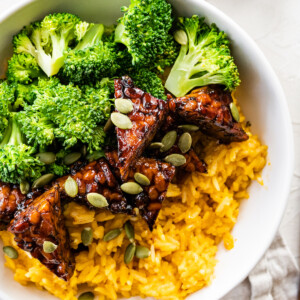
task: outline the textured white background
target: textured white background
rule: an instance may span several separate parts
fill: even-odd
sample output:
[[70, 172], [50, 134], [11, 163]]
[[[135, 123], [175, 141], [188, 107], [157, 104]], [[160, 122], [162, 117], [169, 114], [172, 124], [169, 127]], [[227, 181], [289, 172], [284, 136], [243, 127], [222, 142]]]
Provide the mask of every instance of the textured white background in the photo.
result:
[[[273, 67], [280, 80], [285, 92], [293, 122], [293, 126], [295, 141], [295, 150], [296, 156], [294, 177], [288, 205], [282, 222], [280, 227], [280, 231], [288, 244], [299, 265], [300, 261], [300, 155], [297, 154], [300, 152], [300, 0], [206, 0], [210, 3], [219, 8], [245, 29], [256, 42], [262, 50]], [[8, 9], [21, 0], [0, 0], [0, 11]]]

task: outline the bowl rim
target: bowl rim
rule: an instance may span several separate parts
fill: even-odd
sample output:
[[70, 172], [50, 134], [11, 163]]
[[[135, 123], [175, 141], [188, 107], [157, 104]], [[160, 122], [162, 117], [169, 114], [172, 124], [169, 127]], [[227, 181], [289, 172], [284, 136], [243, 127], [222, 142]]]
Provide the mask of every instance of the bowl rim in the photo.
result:
[[[237, 23], [218, 8], [204, 0], [185, 0], [196, 6], [201, 6], [215, 14], [238, 33], [243, 36], [251, 47], [259, 57], [265, 68], [268, 74], [268, 79], [272, 82], [275, 87], [280, 99], [276, 105], [279, 105], [282, 112], [283, 118], [286, 122], [286, 132], [285, 132], [288, 143], [287, 171], [284, 189], [285, 198], [281, 200], [281, 212], [272, 231], [272, 232], [266, 240], [263, 247], [256, 253], [254, 261], [237, 280], [231, 282], [231, 285], [226, 288], [221, 289], [215, 293], [215, 299], [219, 299], [225, 295], [245, 279], [260, 260], [268, 249], [273, 241], [278, 230], [288, 203], [288, 198], [293, 176], [295, 158], [294, 141], [293, 130], [290, 113], [288, 107], [286, 98], [280, 81], [267, 58], [257, 44], [247, 32]], [[19, 0], [19, 2], [14, 4], [0, 13], [0, 24], [15, 13], [33, 2], [37, 2], [40, 0]], [[10, 300], [9, 295], [5, 294], [0, 290], [0, 298], [4, 300]], [[187, 297], [188, 298], [194, 298], [201, 291], [200, 289]]]

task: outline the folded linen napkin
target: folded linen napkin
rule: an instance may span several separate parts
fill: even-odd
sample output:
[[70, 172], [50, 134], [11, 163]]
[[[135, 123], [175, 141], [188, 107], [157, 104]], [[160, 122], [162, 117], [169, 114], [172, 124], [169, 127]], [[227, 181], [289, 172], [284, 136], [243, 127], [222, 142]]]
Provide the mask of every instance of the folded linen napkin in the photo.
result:
[[287, 247], [280, 234], [277, 234], [269, 249], [264, 256], [243, 282], [227, 294], [222, 300], [249, 300], [247, 299], [256, 300], [294, 300], [298, 299], [299, 285], [299, 270], [296, 262], [293, 256]]

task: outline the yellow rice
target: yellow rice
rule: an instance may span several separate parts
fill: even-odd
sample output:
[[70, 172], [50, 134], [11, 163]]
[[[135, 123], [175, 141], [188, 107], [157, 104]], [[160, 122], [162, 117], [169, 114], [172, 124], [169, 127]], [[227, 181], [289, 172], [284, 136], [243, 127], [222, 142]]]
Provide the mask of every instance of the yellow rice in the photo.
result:
[[[16, 246], [10, 233], [2, 231], [0, 235], [5, 245], [12, 245], [18, 250], [19, 258], [15, 260], [6, 257], [6, 266], [13, 270], [15, 280], [24, 285], [35, 283], [38, 288], [44, 288], [57, 297], [64, 300], [77, 299], [78, 294], [82, 289], [92, 291], [101, 299], [114, 299], [138, 295], [143, 297], [150, 296], [160, 299], [166, 299], [170, 300], [183, 299], [188, 295], [211, 283], [213, 279], [214, 268], [217, 262], [215, 258], [218, 244], [223, 241], [226, 249], [230, 250], [234, 245], [234, 238], [230, 233], [237, 220], [240, 201], [248, 197], [247, 188], [252, 180], [257, 180], [262, 184], [260, 173], [266, 163], [267, 148], [246, 128], [250, 137], [248, 141], [241, 143], [233, 143], [229, 145], [219, 145], [214, 141], [198, 133], [192, 138], [196, 145], [200, 139], [204, 145], [201, 154], [208, 166], [208, 174], [192, 173], [180, 184], [170, 184], [167, 194], [167, 198], [160, 213], [153, 232], [150, 232], [143, 220], [131, 218], [135, 229], [137, 243], [151, 248], [151, 254], [149, 258], [142, 260], [135, 260], [128, 265], [123, 262], [125, 249], [129, 242], [123, 231], [119, 237], [109, 242], [102, 241], [104, 233], [111, 229], [121, 227], [129, 217], [124, 215], [113, 215], [108, 212], [95, 212], [75, 203], [66, 204], [64, 215], [71, 239], [71, 245], [75, 250], [81, 241], [81, 232], [84, 227], [92, 227], [94, 240], [87, 251], [82, 252], [76, 256], [76, 269], [71, 281], [67, 283], [53, 275], [49, 270]], [[242, 115], [240, 121], [245, 121]]]

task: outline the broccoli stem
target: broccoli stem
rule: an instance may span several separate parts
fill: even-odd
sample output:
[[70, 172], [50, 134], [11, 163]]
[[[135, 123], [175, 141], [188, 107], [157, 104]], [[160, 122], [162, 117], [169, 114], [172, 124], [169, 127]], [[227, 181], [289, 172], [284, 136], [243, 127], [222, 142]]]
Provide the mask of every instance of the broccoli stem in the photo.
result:
[[23, 139], [21, 131], [14, 117], [12, 117], [9, 122], [9, 124], [5, 132], [4, 138], [3, 139], [0, 145], [0, 147], [3, 147], [5, 145], [12, 145], [17, 146], [23, 143]]
[[92, 26], [80, 41], [74, 49], [75, 51], [78, 50], [82, 50], [86, 48], [94, 46], [96, 44], [102, 40], [102, 38], [104, 31], [104, 25], [102, 24], [94, 24], [90, 26]]

